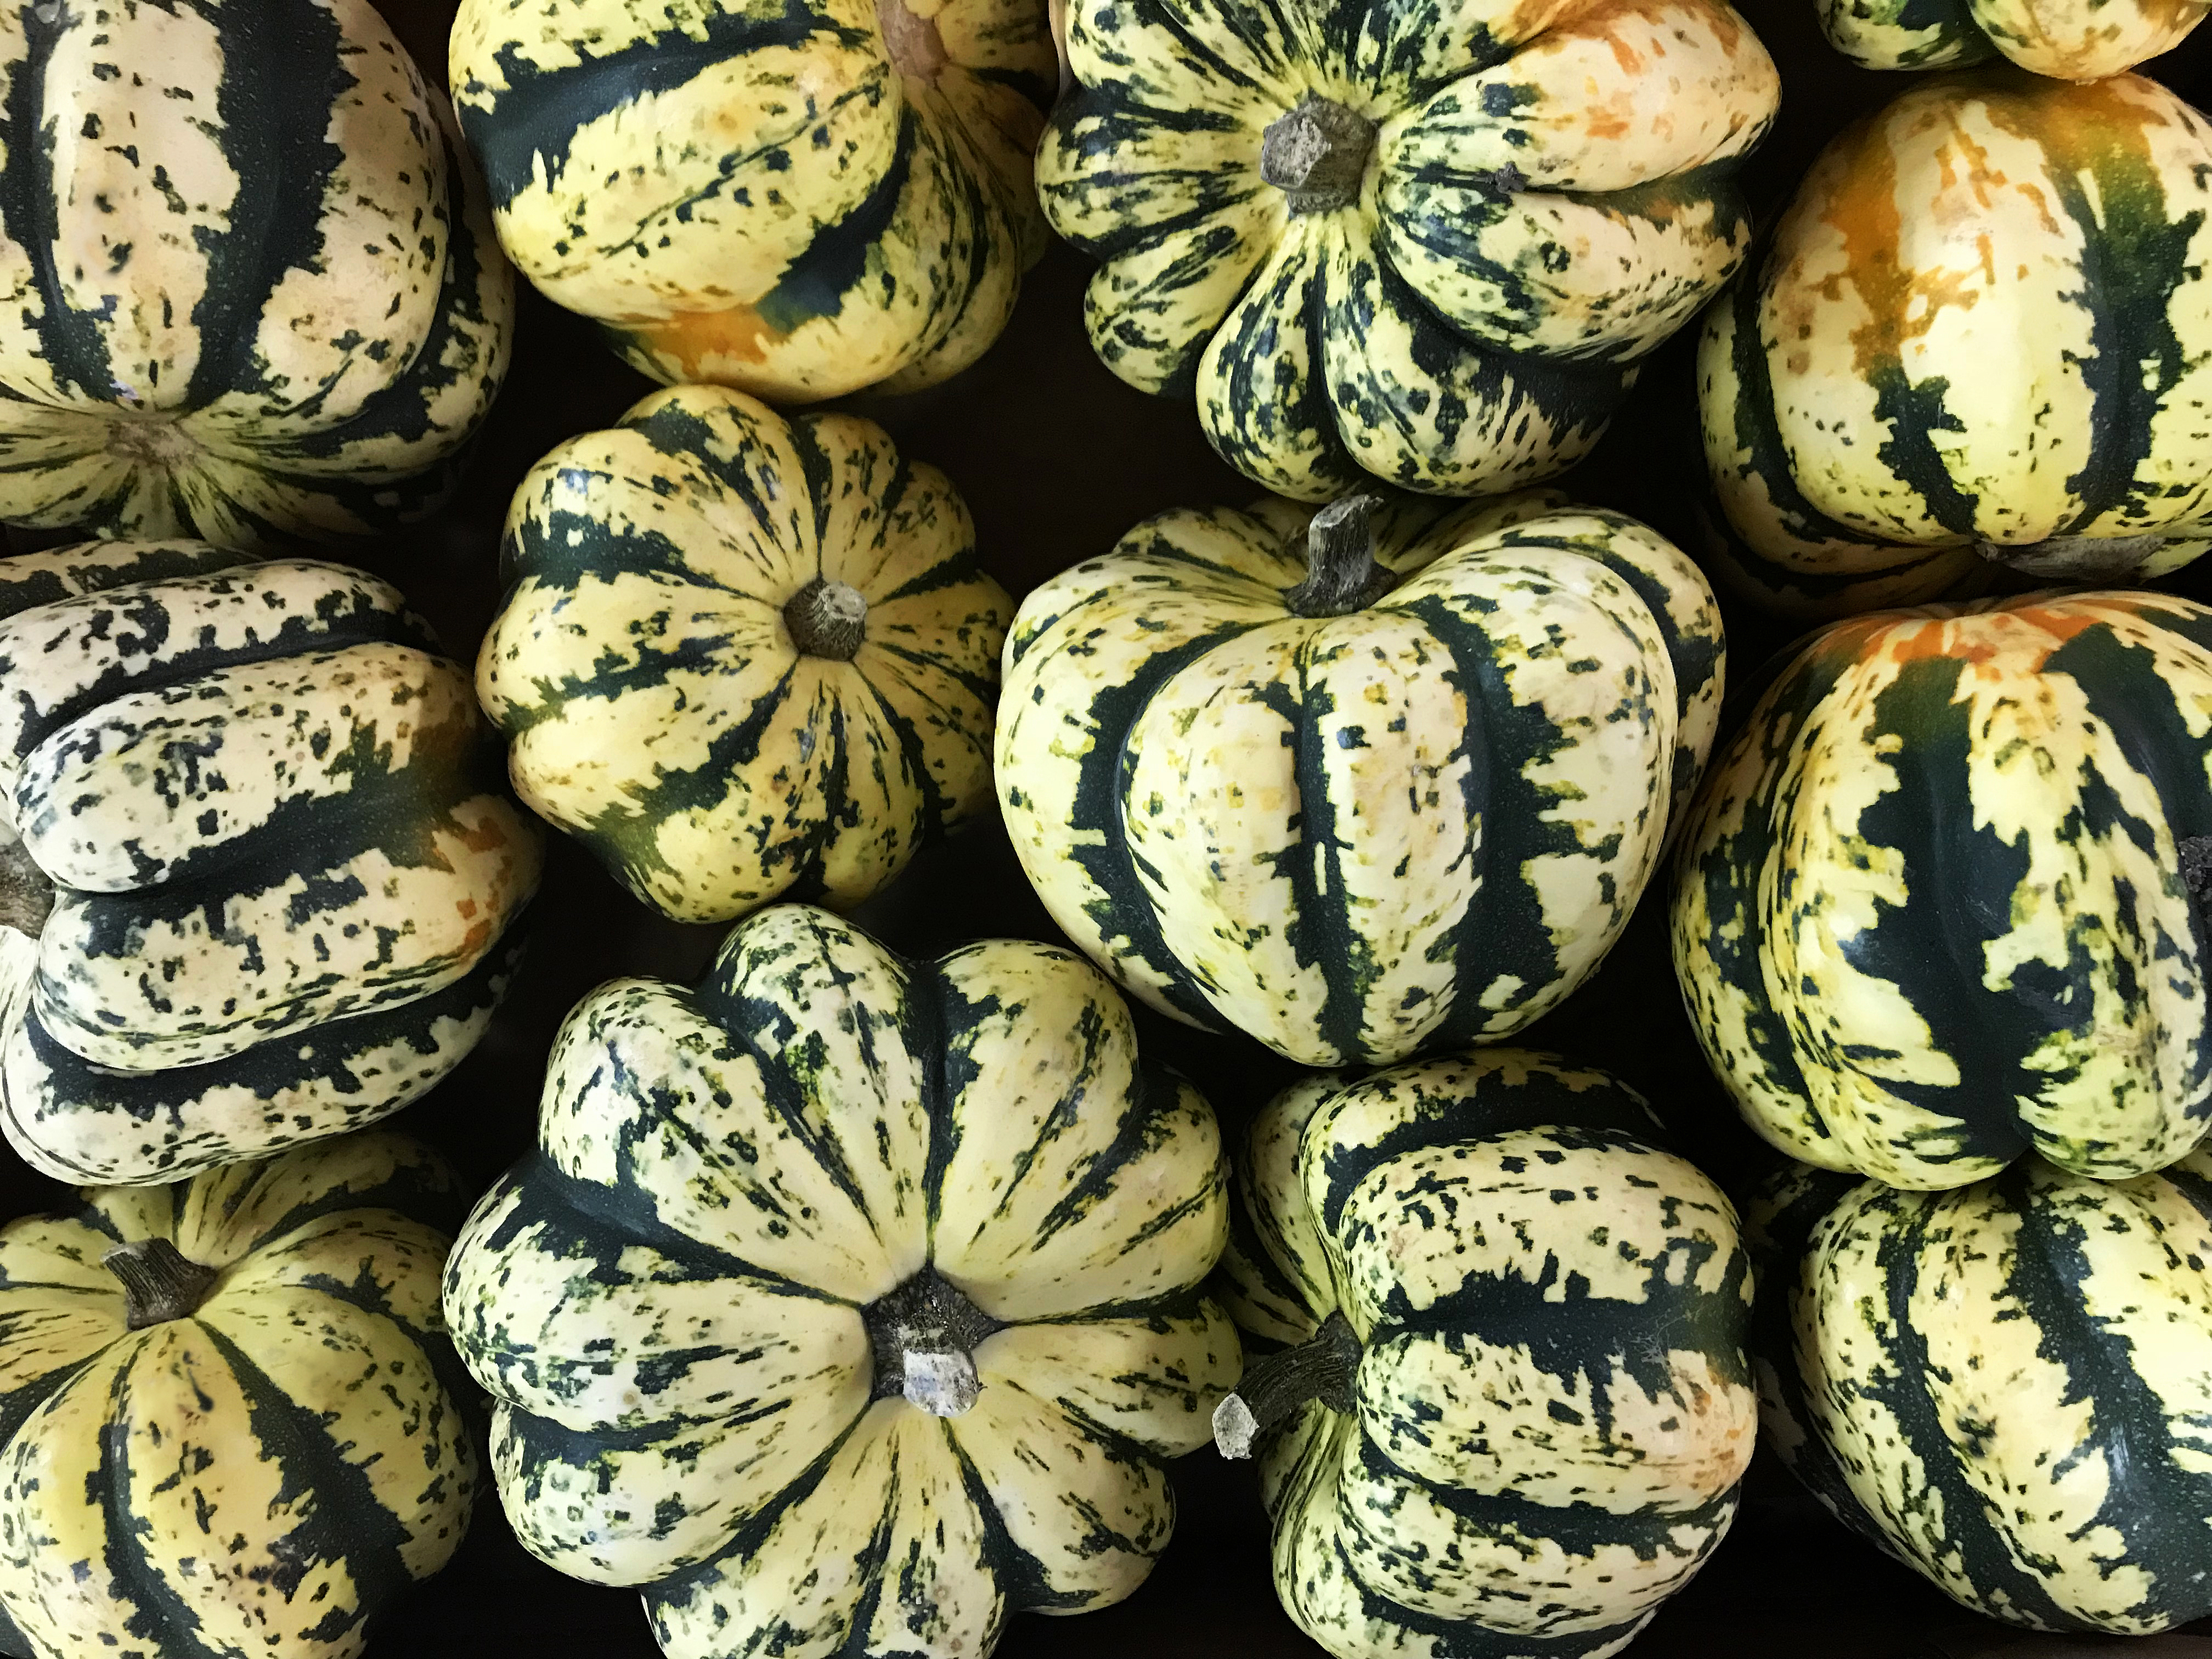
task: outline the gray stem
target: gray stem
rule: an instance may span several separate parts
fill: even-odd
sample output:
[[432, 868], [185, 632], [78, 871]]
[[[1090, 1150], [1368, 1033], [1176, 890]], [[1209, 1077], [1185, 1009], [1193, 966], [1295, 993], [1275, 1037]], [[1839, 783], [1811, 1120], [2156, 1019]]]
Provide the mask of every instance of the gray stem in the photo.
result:
[[221, 1276], [221, 1270], [187, 1259], [167, 1239], [150, 1238], [122, 1244], [105, 1254], [101, 1263], [124, 1285], [126, 1298], [126, 1319], [129, 1328], [135, 1330], [188, 1316], [198, 1310]]
[[1372, 518], [1380, 502], [1377, 497], [1362, 495], [1345, 498], [1321, 509], [1310, 523], [1307, 534], [1308, 574], [1303, 582], [1285, 592], [1285, 602], [1296, 615], [1309, 617], [1334, 617], [1361, 610], [1389, 591], [1396, 579], [1376, 562]]
[[804, 654], [837, 660], [851, 660], [864, 642], [868, 607], [865, 596], [849, 585], [817, 577], [805, 586], [785, 606], [783, 615], [793, 641]]
[[1261, 135], [1261, 172], [1263, 180], [1284, 191], [1293, 214], [1333, 211], [1357, 200], [1376, 131], [1376, 124], [1342, 105], [1310, 94], [1290, 112], [1268, 125]]
[[1356, 1408], [1355, 1383], [1363, 1346], [1340, 1310], [1331, 1313], [1316, 1336], [1306, 1342], [1261, 1358], [1247, 1364], [1237, 1389], [1224, 1398], [1213, 1416], [1216, 1446], [1223, 1456], [1234, 1459], [1249, 1457], [1258, 1435], [1315, 1400], [1333, 1411], [1347, 1415]]
[[54, 903], [54, 887], [19, 840], [0, 846], [0, 924], [34, 939], [40, 938]]
[[926, 1269], [862, 1311], [873, 1359], [873, 1399], [902, 1397], [915, 1407], [943, 1418], [959, 1415], [974, 1407], [981, 1386], [973, 1362], [973, 1350], [1001, 1327], [932, 1268]]
[[2089, 583], [2134, 580], [2144, 562], [2161, 549], [2168, 538], [2157, 533], [2122, 538], [2055, 537], [2033, 544], [2008, 544], [1981, 540], [1973, 544], [1981, 557], [2031, 578]]

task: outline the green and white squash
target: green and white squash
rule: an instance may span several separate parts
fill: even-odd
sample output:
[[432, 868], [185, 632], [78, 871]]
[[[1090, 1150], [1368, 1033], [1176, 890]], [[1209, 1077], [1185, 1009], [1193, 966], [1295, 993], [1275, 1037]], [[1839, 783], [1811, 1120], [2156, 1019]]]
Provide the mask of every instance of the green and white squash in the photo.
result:
[[2036, 74], [2083, 82], [2120, 74], [2179, 45], [2206, 16], [2205, 0], [1819, 0], [1821, 25], [1829, 42], [1856, 64], [1877, 70], [1933, 69], [1974, 64], [1998, 55]]
[[1056, 81], [1046, 0], [807, 0], [772, 7], [707, 0], [462, 0], [451, 38], [450, 79], [463, 131], [488, 176], [500, 240], [520, 270], [554, 301], [599, 321], [627, 362], [659, 380], [719, 382], [770, 398], [814, 401], [875, 385], [902, 392], [935, 383], [974, 362], [1010, 317], [1022, 275], [1048, 240], [1032, 191], [1030, 155]]
[[1074, 1613], [1119, 1601], [1142, 1582], [1173, 1528], [1173, 1502], [1158, 1460], [1199, 1446], [1239, 1363], [1234, 1329], [1199, 1290], [1225, 1237], [1227, 1169], [1212, 1113], [1188, 1084], [1140, 1060], [1129, 1013], [1104, 980], [1070, 952], [1015, 941], [982, 942], [930, 963], [907, 963], [827, 911], [779, 905], [738, 925], [696, 993], [651, 980], [616, 980], [584, 1000], [556, 1041], [537, 1148], [478, 1204], [448, 1267], [445, 1302], [464, 1360], [498, 1401], [492, 1449], [497, 1486], [518, 1537], [543, 1560], [590, 1583], [641, 1585], [656, 1635], [672, 1659], [750, 1654], [988, 1654], [1010, 1610]]
[[1657, 864], [1671, 817], [1695, 784], [1714, 736], [1724, 671], [1720, 619], [1703, 576], [1679, 550], [1626, 516], [1527, 495], [1468, 507], [1356, 496], [1317, 514], [1275, 500], [1238, 512], [1175, 512], [1139, 525], [1110, 552], [1055, 576], [1025, 599], [1007, 644], [995, 775], [1014, 848], [1056, 923], [1130, 991], [1165, 1012], [1208, 1028], [1235, 1026], [1304, 1065], [1395, 1061], [1418, 1050], [1504, 1036], [1554, 1006], [1597, 968]]
[[1224, 1299], [1249, 1339], [1274, 1351], [1254, 1360], [1216, 1419], [1224, 1452], [1258, 1455], [1279, 1597], [1301, 1628], [1339, 1659], [1583, 1659], [1615, 1652], [1698, 1571], [1728, 1530], [1754, 1441], [1755, 1405], [1745, 1352], [1752, 1276], [1729, 1201], [1703, 1175], [1660, 1146], [1642, 1098], [1608, 1076], [1520, 1051], [1498, 1048], [1371, 1073], [1305, 1079], [1273, 1101], [1252, 1124], [1238, 1163], [1235, 1230], [1221, 1275]]
[[293, 560], [252, 562], [204, 543], [101, 543], [0, 560], [0, 1129], [29, 1164], [54, 1178], [86, 1183], [161, 1182], [365, 1125], [417, 1097], [460, 1060], [484, 1030], [521, 948], [514, 921], [536, 886], [541, 855], [535, 829], [501, 790], [496, 743], [477, 711], [468, 680], [392, 588], [357, 570]]
[[1784, 668], [1714, 773], [1686, 834], [1673, 919], [1676, 964], [1692, 1021], [1714, 1069], [1759, 1133], [1796, 1158], [1914, 1189], [1963, 1186], [2031, 1152], [2081, 1176], [2121, 1180], [2174, 1162], [2200, 1140], [2212, 1118], [2212, 1031], [2207, 1031], [2205, 896], [2212, 872], [2212, 608], [2172, 595], [2111, 591], [1873, 614], [1821, 632]]
[[1831, 143], [1804, 181], [1756, 271], [1707, 315], [1698, 370], [1706, 459], [1736, 544], [1717, 548], [1727, 580], [1796, 615], [1827, 617], [1954, 595], [1986, 560], [2037, 580], [2122, 584], [2169, 574], [2212, 544], [2212, 125], [2160, 85], [2131, 75], [2077, 87], [2002, 66], [1929, 79]]
[[976, 562], [972, 520], [949, 481], [934, 467], [902, 459], [880, 427], [844, 414], [784, 420], [744, 393], [689, 386], [647, 398], [611, 429], [568, 440], [540, 461], [516, 491], [502, 556], [511, 588], [483, 642], [477, 677], [483, 707], [511, 739], [510, 775], [527, 805], [580, 839], [641, 900], [680, 921], [726, 921], [778, 896], [854, 905], [895, 876], [917, 848], [989, 805], [990, 737], [999, 661], [1012, 602]]
[[1420, 491], [1474, 495], [1555, 477], [1594, 447], [1636, 375], [1636, 362], [1686, 323], [1745, 258], [1751, 233], [1732, 173], [1771, 124], [1780, 92], [1775, 66], [1747, 23], [1722, 0], [1484, 0], [1475, 4], [1310, 5], [1293, 0], [1079, 0], [1068, 9], [1067, 52], [1077, 84], [1056, 111], [1036, 158], [1037, 184], [1053, 227], [1103, 264], [1089, 288], [1085, 321], [1103, 362], [1144, 390], [1195, 396], [1205, 433], [1228, 463], [1272, 490], [1317, 502], [1379, 477]]
[[2160, 1172], [2112, 1183], [2087, 1179], [2028, 1157], [1990, 1180], [1941, 1193], [1907, 1192], [1796, 1165], [1767, 1183], [1749, 1205], [1747, 1231], [1759, 1269], [1754, 1346], [1767, 1438], [1827, 1508], [1974, 1612], [2035, 1629], [2139, 1636], [2211, 1615], [2212, 1474], [2203, 1452], [2212, 1407], [2212, 1160], [2201, 1150]]
[[74, 1214], [21, 1220], [0, 1230], [0, 1651], [24, 1659], [208, 1659], [249, 1653], [271, 1659], [350, 1659], [362, 1653], [380, 1608], [445, 1565], [465, 1533], [477, 1480], [474, 1428], [459, 1407], [473, 1398], [441, 1328], [438, 1276], [465, 1200], [443, 1161], [404, 1137], [371, 1132], [224, 1169], [167, 1187], [88, 1189]]
[[0, 19], [0, 520], [129, 538], [198, 537], [245, 548], [383, 531], [437, 506], [505, 374], [513, 325], [512, 279], [442, 105], [368, 0], [198, 0], [188, 6], [10, 3]]

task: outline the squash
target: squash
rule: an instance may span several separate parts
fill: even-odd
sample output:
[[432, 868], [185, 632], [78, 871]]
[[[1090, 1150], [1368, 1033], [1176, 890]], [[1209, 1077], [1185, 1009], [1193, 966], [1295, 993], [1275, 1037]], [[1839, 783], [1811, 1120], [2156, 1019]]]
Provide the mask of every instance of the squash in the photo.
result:
[[127, 538], [198, 537], [247, 549], [388, 530], [439, 505], [506, 372], [513, 321], [513, 283], [443, 106], [368, 0], [203, 0], [191, 6], [16, 5], [0, 21], [8, 143], [0, 182], [0, 520]]
[[877, 425], [844, 414], [783, 420], [744, 393], [693, 386], [648, 397], [609, 430], [568, 440], [540, 461], [517, 489], [503, 550], [509, 592], [481, 647], [477, 680], [483, 708], [512, 740], [510, 775], [526, 804], [579, 838], [642, 901], [680, 921], [726, 921], [777, 896], [856, 904], [897, 873], [916, 849], [989, 804], [990, 729], [1010, 599], [976, 564], [971, 519], [938, 469], [903, 460]]
[[2157, 83], [2131, 75], [2077, 87], [2002, 66], [1932, 78], [1842, 134], [1824, 150], [1780, 222], [1757, 273], [1709, 312], [1698, 360], [1705, 446], [1720, 507], [1745, 547], [1736, 563], [1749, 586], [1775, 592], [1800, 614], [1827, 615], [1950, 595], [1983, 559], [2036, 580], [2121, 584], [2169, 574], [2212, 545], [2212, 428], [2196, 415], [2212, 392], [2212, 131], [2203, 117]]
[[733, 1654], [988, 1653], [1011, 1609], [1073, 1613], [1121, 1600], [1143, 1580], [1173, 1528], [1173, 1502], [1158, 1460], [1198, 1446], [1239, 1362], [1234, 1330], [1198, 1290], [1225, 1237], [1227, 1172], [1212, 1115], [1190, 1085], [1139, 1060], [1130, 1015], [1105, 981], [1071, 952], [1011, 940], [975, 944], [931, 963], [907, 963], [827, 911], [778, 905], [738, 925], [696, 993], [647, 979], [613, 981], [575, 1007], [555, 1043], [537, 1146], [479, 1202], [449, 1263], [444, 1301], [462, 1358], [495, 1397], [494, 1476], [518, 1538], [543, 1560], [589, 1583], [641, 1585], [656, 1636], [671, 1659]]
[[521, 272], [555, 302], [597, 320], [626, 362], [661, 382], [714, 381], [774, 399], [819, 400], [873, 385], [903, 392], [938, 382], [980, 357], [1011, 316], [1022, 273], [1042, 255], [1048, 236], [1032, 195], [1030, 154], [1055, 86], [1056, 64], [1044, 0], [811, 0], [775, 8], [704, 0], [462, 0], [451, 37], [450, 79], [463, 131], [488, 176], [500, 240]]
[[514, 920], [536, 886], [541, 854], [534, 830], [500, 790], [496, 746], [476, 710], [467, 679], [390, 587], [361, 572], [298, 560], [253, 563], [205, 544], [92, 544], [0, 561], [0, 1125], [26, 1161], [53, 1178], [83, 1182], [160, 1182], [368, 1124], [418, 1097], [459, 1062], [484, 1030], [521, 948]]
[[1244, 512], [1172, 512], [1137, 526], [1115, 548], [1044, 583], [1023, 602], [1006, 647], [995, 775], [1015, 850], [1056, 924], [1135, 996], [1190, 1024], [1239, 1028], [1304, 1065], [1395, 1061], [1417, 1050], [1505, 1036], [1556, 1005], [1598, 966], [1656, 866], [1671, 815], [1694, 783], [1713, 738], [1723, 678], [1722, 628], [1709, 588], [1688, 558], [1624, 515], [1527, 495], [1468, 507], [1354, 496], [1316, 514], [1273, 500]]
[[2170, 595], [2107, 591], [1869, 615], [1818, 634], [1783, 671], [1712, 775], [1685, 835], [1672, 931], [1682, 991], [1709, 1060], [1757, 1132], [1794, 1158], [1919, 1190], [1969, 1184], [2029, 1152], [2092, 1178], [2124, 1179], [2174, 1162], [2203, 1136], [2212, 1114], [2212, 1036], [2206, 1017], [2207, 881], [2212, 872], [2211, 607]]
[[380, 1609], [445, 1565], [465, 1533], [477, 1477], [474, 1432], [460, 1406], [471, 1398], [441, 1327], [438, 1275], [464, 1200], [443, 1161], [408, 1139], [374, 1131], [223, 1169], [167, 1187], [88, 1189], [74, 1214], [19, 1220], [0, 1230], [0, 1651], [43, 1659], [102, 1653], [121, 1659], [195, 1659], [249, 1652], [275, 1659], [348, 1659], [362, 1653]]
[[1279, 1597], [1299, 1627], [1339, 1659], [1419, 1653], [1445, 1659], [1566, 1658], [1614, 1653], [1699, 1569], [1729, 1528], [1754, 1442], [1754, 1400], [1745, 1354], [1751, 1273], [1729, 1201], [1702, 1174], [1660, 1146], [1648, 1106], [1612, 1077], [1519, 1050], [1492, 1049], [1372, 1073], [1302, 1079], [1255, 1118], [1238, 1158], [1234, 1233], [1221, 1273], [1224, 1300], [1250, 1341], [1267, 1347], [1216, 1415], [1224, 1452], [1258, 1455]]
[[1103, 263], [1085, 301], [1088, 333], [1106, 366], [1142, 390], [1195, 396], [1205, 434], [1228, 464], [1274, 492], [1318, 502], [1380, 477], [1417, 490], [1459, 495], [1504, 491], [1557, 475], [1590, 451], [1635, 378], [1637, 362], [1685, 325], [1745, 258], [1750, 228], [1733, 173], [1773, 120], [1780, 90], [1774, 64], [1745, 21], [1723, 0], [1532, 0], [1522, 4], [1313, 8], [1225, 0], [1079, 0], [1068, 9], [1067, 52], [1077, 84], [1057, 109], [1037, 155], [1037, 185], [1053, 228]]
[[1759, 1279], [1754, 1340], [1767, 1441], [1838, 1517], [1974, 1612], [2035, 1629], [2135, 1635], [2212, 1615], [2203, 1541], [2212, 1522], [2212, 1481], [2202, 1450], [2212, 1389], [2202, 1357], [2212, 1342], [2212, 1164], [2201, 1148], [2162, 1171], [2112, 1183], [2084, 1178], [2030, 1156], [1983, 1182], [1938, 1193], [1911, 1192], [1794, 1165], [1765, 1184], [1746, 1212]]
[[2000, 54], [2027, 71], [2081, 82], [2120, 74], [2179, 45], [2206, 15], [2203, 0], [1820, 0], [1820, 24], [1830, 44], [1855, 63], [1875, 70], [1932, 69], [1972, 64]]

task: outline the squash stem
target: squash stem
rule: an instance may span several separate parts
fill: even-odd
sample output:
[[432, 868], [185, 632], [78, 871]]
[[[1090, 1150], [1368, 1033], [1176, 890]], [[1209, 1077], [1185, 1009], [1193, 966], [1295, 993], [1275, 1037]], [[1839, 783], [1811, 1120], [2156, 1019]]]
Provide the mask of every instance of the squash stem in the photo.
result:
[[1331, 211], [1351, 205], [1358, 198], [1377, 131], [1376, 124], [1343, 105], [1310, 94], [1291, 111], [1268, 125], [1262, 133], [1261, 172], [1263, 180], [1284, 191], [1293, 215]]
[[2008, 544], [1978, 539], [1973, 545], [1981, 557], [2031, 579], [2095, 584], [2137, 580], [2142, 565], [2162, 549], [2168, 538], [2158, 533], [2121, 538], [2057, 536], [2036, 543]]
[[122, 1284], [125, 1291], [127, 1326], [133, 1330], [189, 1316], [198, 1310], [221, 1276], [221, 1270], [187, 1259], [167, 1239], [150, 1238], [122, 1244], [103, 1255], [102, 1263]]
[[851, 660], [865, 640], [868, 606], [864, 594], [849, 585], [817, 577], [803, 587], [784, 607], [783, 616], [793, 642], [803, 654], [836, 660]]
[[927, 1268], [862, 1311], [870, 1340], [874, 1371], [872, 1398], [902, 1397], [919, 1408], [941, 1417], [959, 1416], [973, 1407], [981, 1387], [971, 1352], [1001, 1327], [933, 1268]]
[[0, 926], [13, 929], [34, 940], [40, 936], [54, 904], [54, 885], [33, 860], [20, 840], [11, 840], [0, 848]]
[[1372, 519], [1380, 500], [1371, 495], [1355, 495], [1331, 503], [1316, 514], [1306, 532], [1308, 574], [1304, 581], [1285, 592], [1285, 602], [1295, 615], [1316, 618], [1345, 615], [1367, 607], [1395, 584], [1395, 575], [1376, 562]]
[[1315, 1400], [1332, 1410], [1346, 1415], [1355, 1409], [1354, 1385], [1363, 1347], [1341, 1311], [1332, 1312], [1315, 1337], [1302, 1344], [1261, 1358], [1247, 1365], [1237, 1389], [1224, 1398], [1212, 1417], [1216, 1446], [1223, 1456], [1233, 1459], [1249, 1458], [1259, 1434]]

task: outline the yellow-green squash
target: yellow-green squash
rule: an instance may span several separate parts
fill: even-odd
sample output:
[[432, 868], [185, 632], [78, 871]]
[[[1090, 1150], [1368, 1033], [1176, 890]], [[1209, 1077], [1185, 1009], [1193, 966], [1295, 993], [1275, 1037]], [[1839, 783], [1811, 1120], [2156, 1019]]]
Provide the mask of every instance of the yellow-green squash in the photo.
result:
[[2002, 65], [1929, 79], [1829, 144], [1778, 224], [1763, 261], [1707, 319], [1698, 368], [1707, 462], [1735, 544], [1718, 548], [1728, 580], [1796, 615], [1832, 616], [1957, 593], [1985, 559], [2034, 579], [2122, 583], [2168, 574], [2212, 545], [2212, 130], [2203, 117], [2157, 83], [2131, 75], [2077, 86]]
[[465, 1201], [443, 1160], [404, 1137], [371, 1132], [224, 1169], [173, 1186], [85, 1190], [74, 1214], [19, 1220], [0, 1230], [0, 1650], [33, 1659], [351, 1659], [363, 1652], [379, 1610], [446, 1565], [465, 1532], [478, 1476], [474, 1428], [460, 1405], [475, 1398], [444, 1334], [439, 1274]]
[[625, 360], [659, 380], [720, 382], [771, 398], [813, 401], [875, 384], [906, 392], [939, 381], [980, 356], [1010, 316], [1023, 271], [1041, 255], [1048, 237], [1031, 190], [1030, 155], [1056, 80], [1045, 0], [807, 0], [776, 6], [702, 0], [463, 0], [451, 37], [450, 80], [462, 128], [488, 179], [501, 243], [526, 277], [557, 303], [599, 321]]
[[1085, 301], [1090, 337], [1109, 368], [1143, 390], [1195, 396], [1206, 436], [1228, 463], [1273, 491], [1318, 502], [1378, 477], [1409, 489], [1455, 495], [1498, 492], [1555, 476], [1591, 449], [1635, 377], [1637, 362], [1686, 323], [1745, 258], [1751, 230], [1732, 175], [1773, 118], [1780, 90], [1774, 64], [1747, 22], [1723, 0], [1540, 0], [1310, 5], [1294, 0], [1073, 0], [1066, 48], [1077, 84], [1056, 111], [1037, 155], [1037, 184], [1053, 227], [1102, 264]]
[[2084, 82], [2119, 74], [2180, 44], [2205, 17], [2204, 0], [1819, 0], [1822, 28], [1831, 44], [1856, 64], [1875, 70], [1933, 69], [1973, 64], [1997, 55], [2039, 75]]
[[368, 0], [198, 0], [186, 6], [57, 3], [0, 10], [0, 520], [137, 538], [189, 535], [247, 549], [383, 530], [437, 506], [505, 374], [513, 320], [512, 278], [442, 104]]
[[483, 705], [511, 740], [510, 774], [528, 805], [580, 839], [642, 900], [681, 921], [727, 921], [777, 896], [856, 904], [895, 875], [921, 846], [988, 805], [992, 710], [1011, 600], [977, 564], [969, 512], [941, 471], [903, 459], [874, 423], [842, 414], [784, 420], [744, 393], [692, 386], [648, 397], [611, 429], [572, 439], [547, 455], [519, 486], [508, 521], [503, 561], [512, 587], [483, 643], [477, 678]]

